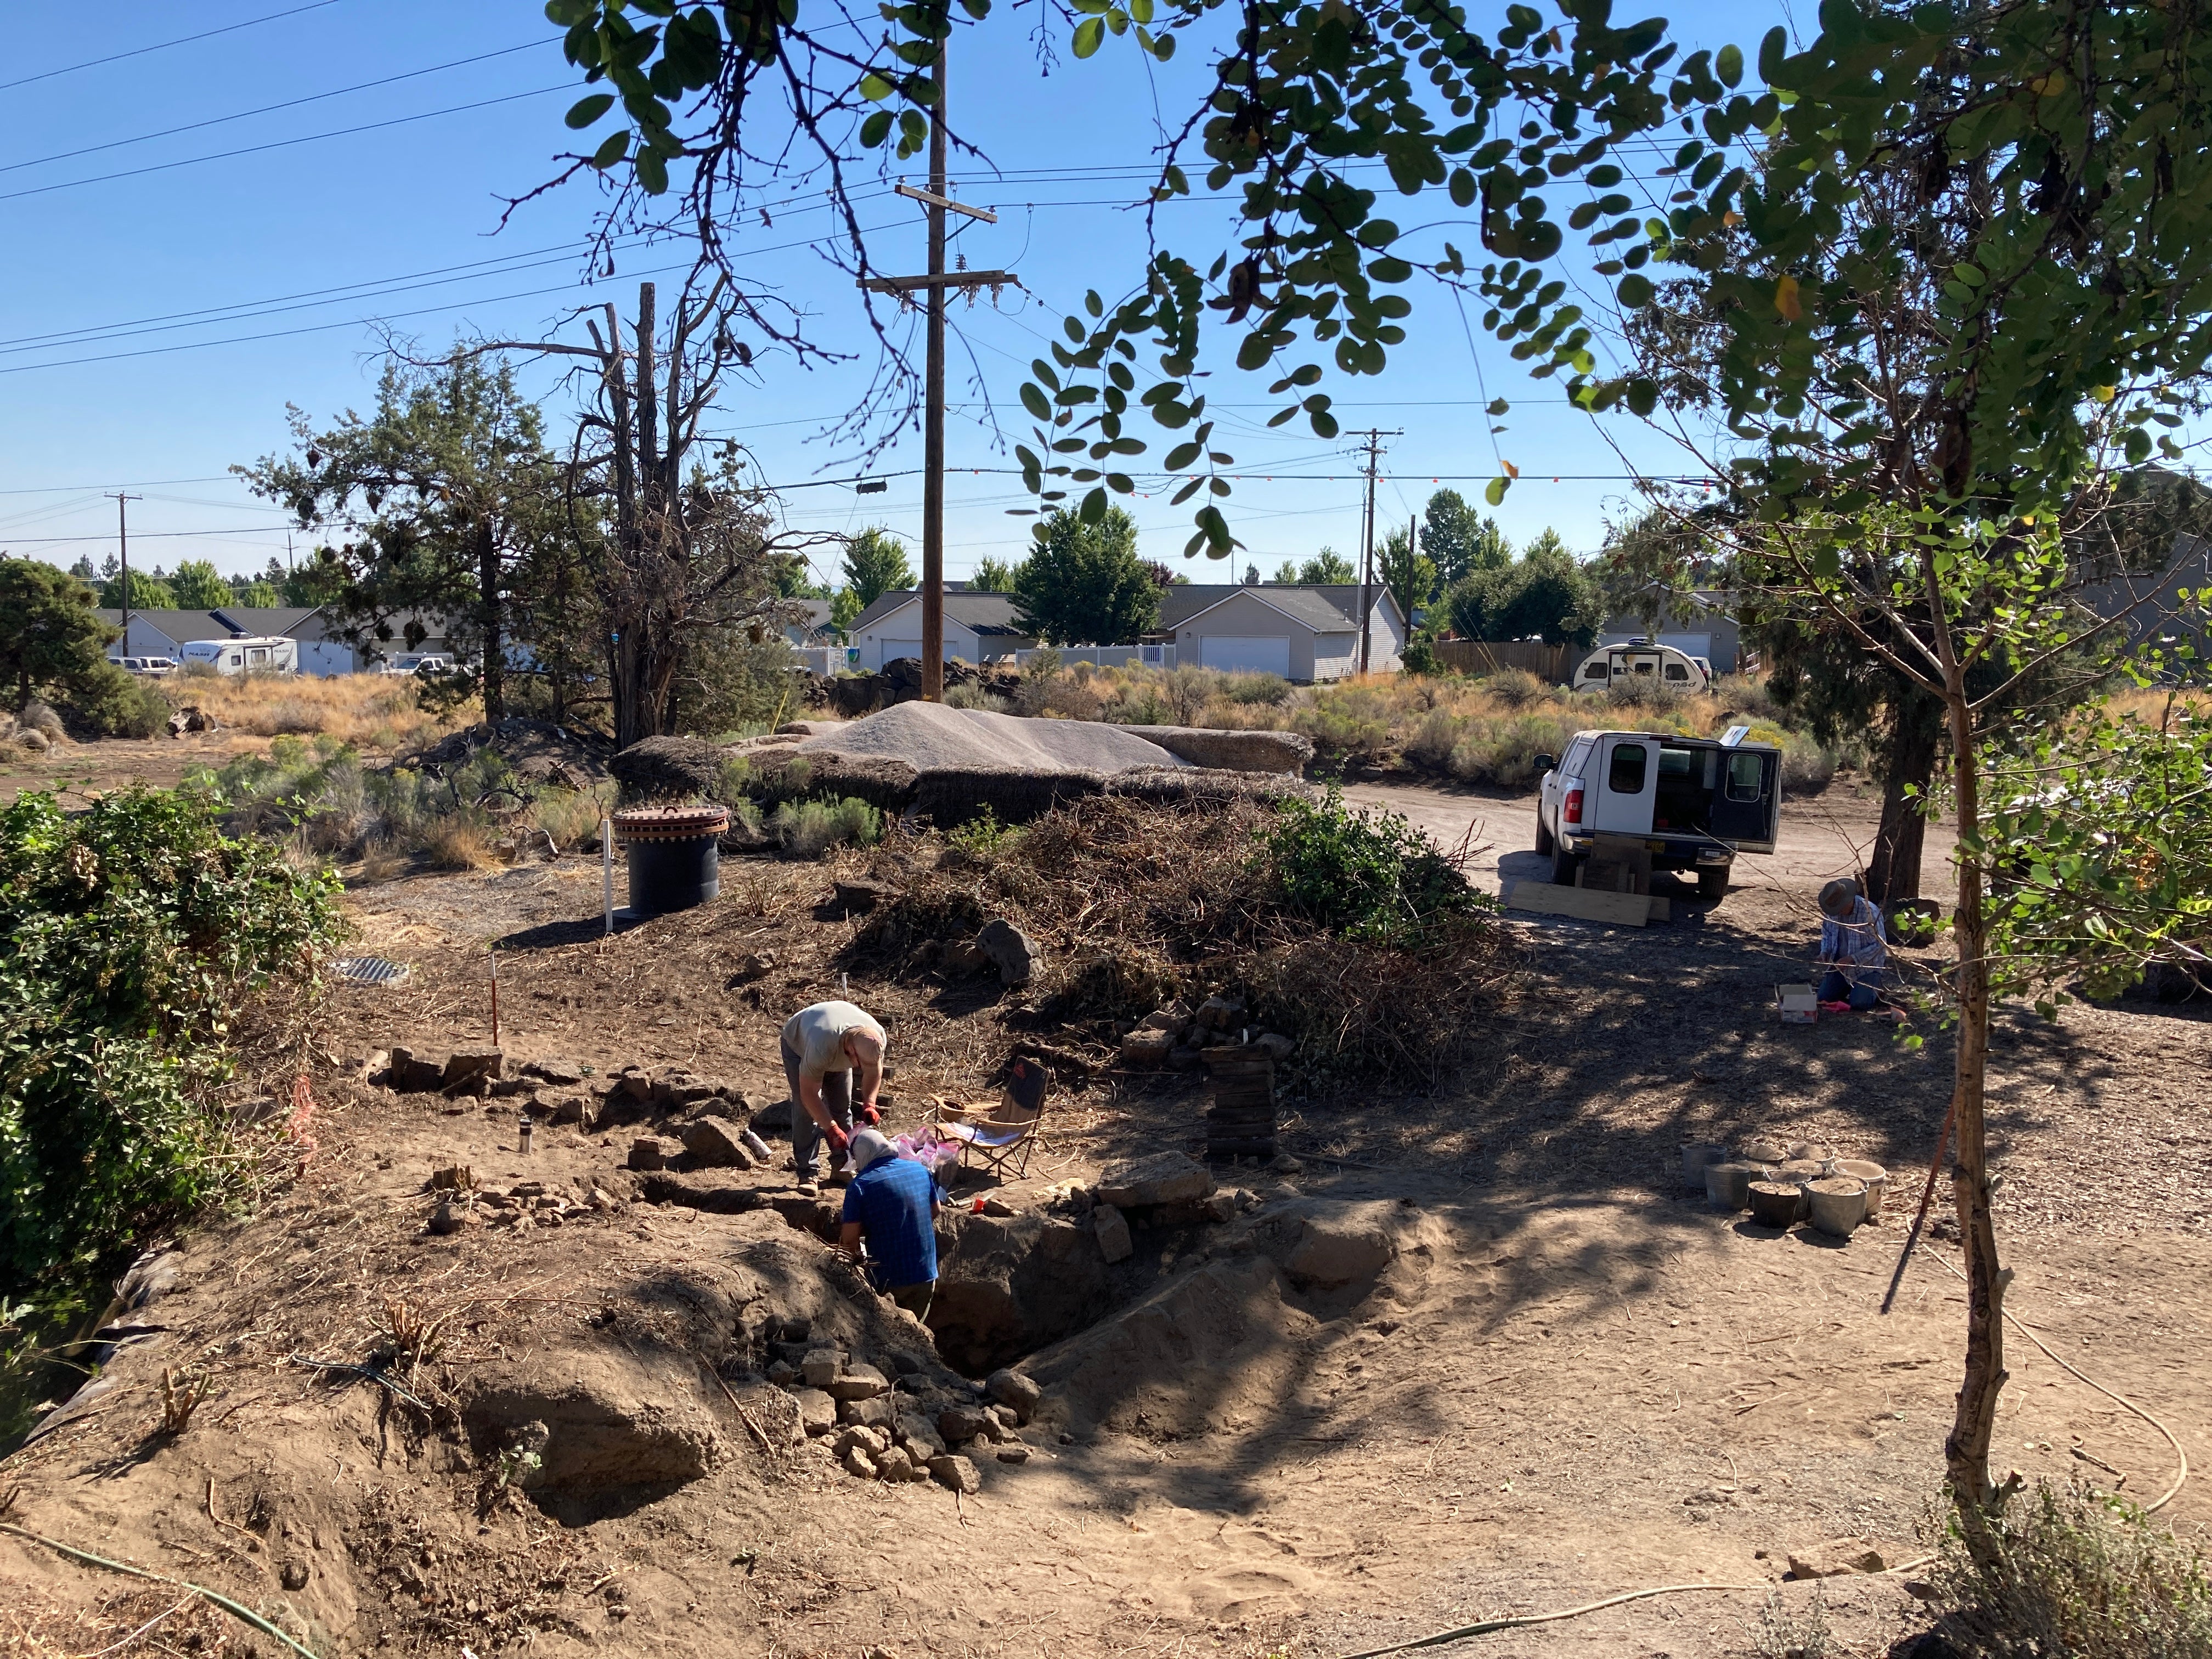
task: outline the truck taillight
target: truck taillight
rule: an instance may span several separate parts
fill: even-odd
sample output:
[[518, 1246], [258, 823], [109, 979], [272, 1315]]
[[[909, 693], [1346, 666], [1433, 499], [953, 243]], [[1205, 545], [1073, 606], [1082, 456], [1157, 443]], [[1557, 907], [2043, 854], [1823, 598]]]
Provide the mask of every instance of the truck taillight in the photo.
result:
[[1581, 823], [1584, 792], [1579, 788], [1569, 790], [1565, 795], [1563, 811], [1563, 822], [1571, 824]]

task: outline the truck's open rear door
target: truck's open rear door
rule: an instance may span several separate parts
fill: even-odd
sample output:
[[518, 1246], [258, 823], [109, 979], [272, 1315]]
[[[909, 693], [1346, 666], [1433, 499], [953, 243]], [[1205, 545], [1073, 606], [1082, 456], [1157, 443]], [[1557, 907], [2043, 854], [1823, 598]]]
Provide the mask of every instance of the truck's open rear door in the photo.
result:
[[1771, 853], [1775, 848], [1778, 826], [1780, 753], [1774, 749], [1746, 745], [1723, 750], [1709, 822], [1712, 835], [1747, 852]]

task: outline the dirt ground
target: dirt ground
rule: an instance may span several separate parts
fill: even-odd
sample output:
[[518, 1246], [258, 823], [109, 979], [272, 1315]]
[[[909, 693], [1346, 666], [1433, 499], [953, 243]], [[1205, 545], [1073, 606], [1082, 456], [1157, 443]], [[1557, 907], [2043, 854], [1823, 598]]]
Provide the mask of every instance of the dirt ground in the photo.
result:
[[[399, 988], [335, 988], [316, 1030], [316, 1146], [303, 1177], [263, 1213], [185, 1240], [179, 1289], [93, 1409], [0, 1465], [6, 1521], [285, 1611], [320, 1653], [538, 1651], [722, 1655], [1342, 1654], [1498, 1614], [1558, 1608], [1651, 1584], [1730, 1585], [1477, 1639], [1490, 1655], [1748, 1656], [1770, 1598], [1795, 1620], [1819, 1596], [1839, 1653], [1872, 1656], [1919, 1624], [1898, 1576], [1781, 1583], [1787, 1553], [1851, 1536], [1905, 1561], [1941, 1472], [1965, 1314], [1949, 1244], [1924, 1247], [1889, 1316], [1877, 1313], [1948, 1095], [1949, 1044], [1924, 1020], [1920, 1049], [1863, 1020], [1778, 1026], [1771, 988], [1810, 955], [1813, 891], [1872, 835], [1873, 803], [1848, 784], [1787, 811], [1782, 853], [1740, 866], [1736, 891], [1644, 931], [1508, 916], [1531, 952], [1528, 980], [1494, 1016], [1494, 1062], [1435, 1097], [1376, 1092], [1297, 1111], [1286, 1142], [1304, 1167], [1287, 1181], [1240, 1172], [1269, 1205], [1375, 1199], [1416, 1212], [1433, 1243], [1351, 1302], [1307, 1303], [1260, 1374], [1194, 1360], [1170, 1382], [1201, 1426], [1031, 1433], [1029, 1463], [988, 1468], [981, 1495], [855, 1481], [817, 1453], [759, 1444], [703, 1369], [665, 1404], [713, 1422], [727, 1450], [711, 1474], [647, 1500], [585, 1513], [486, 1498], [485, 1476], [374, 1387], [291, 1360], [358, 1361], [398, 1298], [452, 1316], [451, 1371], [525, 1364], [635, 1309], [708, 1302], [769, 1233], [822, 1250], [770, 1216], [631, 1204], [552, 1227], [425, 1236], [427, 1175], [458, 1161], [483, 1180], [614, 1184], [629, 1136], [544, 1131], [526, 1158], [507, 1106], [450, 1108], [359, 1083], [362, 1054], [397, 1041], [449, 1047], [489, 1036], [489, 946], [498, 941], [504, 1049], [612, 1068], [679, 1063], [778, 1099], [777, 1024], [838, 985], [890, 1017], [893, 1127], [919, 1121], [930, 1094], [975, 1094], [1020, 1023], [1021, 996], [870, 977], [819, 867], [732, 861], [716, 904], [600, 938], [599, 866], [579, 859], [356, 889], [357, 945], [411, 964]], [[2199, 1082], [2212, 1055], [2203, 1015], [2130, 1002], [2044, 1024], [2007, 1010], [1995, 1032], [1990, 1114], [2007, 1180], [1998, 1203], [2014, 1311], [2073, 1364], [2163, 1419], [2201, 1468], [2212, 1462], [2212, 1406], [2200, 1377], [2212, 1256], [2212, 1165]], [[1759, 1229], [1683, 1190], [1678, 1146], [1762, 1129], [1882, 1161], [1895, 1173], [1887, 1212], [1844, 1243]], [[2008, 1332], [1998, 1463], [2062, 1480], [2083, 1474], [2147, 1498], [2171, 1484], [2174, 1458], [2160, 1435]], [[1132, 1154], [1200, 1146], [1200, 1090], [1186, 1078], [1104, 1076], [1060, 1099], [1015, 1206]], [[1532, 802], [1400, 787], [1358, 787], [1453, 842], [1479, 817], [1481, 885], [1533, 874]], [[89, 1606], [119, 1583], [0, 1534], [0, 1604]], [[189, 1359], [214, 1370], [210, 1398], [173, 1443], [157, 1436], [159, 1370]], [[1140, 1233], [1139, 1265], [1158, 1286], [1206, 1270], [1206, 1252]], [[2212, 1493], [2192, 1479], [2163, 1515], [2202, 1539]], [[1206, 1353], [1206, 1331], [1166, 1328], [1158, 1352]], [[741, 988], [737, 964], [767, 948], [775, 970]]]

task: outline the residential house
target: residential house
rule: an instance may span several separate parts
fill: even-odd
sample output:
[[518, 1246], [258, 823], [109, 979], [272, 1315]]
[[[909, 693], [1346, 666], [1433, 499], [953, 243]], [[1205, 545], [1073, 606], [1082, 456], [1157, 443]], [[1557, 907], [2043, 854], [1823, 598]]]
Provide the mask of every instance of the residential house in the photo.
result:
[[[255, 608], [233, 605], [205, 611], [131, 609], [128, 633], [108, 647], [111, 661], [128, 657], [180, 657], [182, 646], [190, 641], [226, 639], [239, 635], [292, 638], [298, 642], [301, 673], [324, 678], [361, 672], [366, 657], [373, 659], [410, 648], [404, 644], [408, 616], [392, 618], [393, 640], [389, 646], [364, 651], [331, 633], [331, 621], [324, 607]], [[446, 624], [439, 618], [422, 617], [428, 633], [416, 650], [433, 651], [446, 649]], [[118, 609], [100, 609], [96, 613], [112, 625], [121, 627], [124, 615]]]
[[[1010, 594], [975, 592], [949, 583], [944, 596], [944, 651], [945, 658], [980, 665], [1039, 644], [1036, 636], [1016, 620], [1016, 599]], [[888, 661], [921, 655], [921, 605], [915, 590], [886, 592], [860, 613], [847, 633], [859, 653], [859, 667], [879, 671]]]
[[2184, 534], [2177, 536], [2165, 571], [2151, 575], [2129, 576], [2083, 585], [2075, 594], [2079, 602], [2100, 618], [2112, 623], [2132, 649], [2153, 642], [2168, 650], [2185, 645], [2197, 653], [2196, 675], [2201, 678], [2212, 641], [2202, 614], [2183, 615], [2191, 607], [2185, 597], [2212, 586], [2212, 542]]
[[[1176, 583], [1164, 591], [1157, 631], [1175, 642], [1178, 664], [1224, 670], [1269, 672], [1299, 684], [1344, 678], [1358, 672], [1362, 587], [1358, 584], [1302, 586]], [[1397, 672], [1409, 630], [1395, 599], [1379, 582], [1369, 589], [1369, 667], [1374, 672]]]

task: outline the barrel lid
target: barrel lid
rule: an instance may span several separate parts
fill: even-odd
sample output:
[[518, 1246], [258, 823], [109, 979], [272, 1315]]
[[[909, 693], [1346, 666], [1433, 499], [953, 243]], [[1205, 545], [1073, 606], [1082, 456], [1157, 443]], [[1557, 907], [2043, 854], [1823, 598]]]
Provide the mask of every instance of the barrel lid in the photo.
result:
[[617, 837], [624, 842], [689, 839], [723, 834], [728, 828], [730, 815], [726, 806], [709, 805], [647, 806], [624, 809], [611, 815]]

